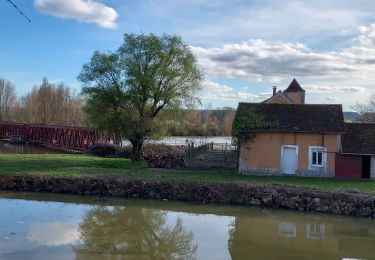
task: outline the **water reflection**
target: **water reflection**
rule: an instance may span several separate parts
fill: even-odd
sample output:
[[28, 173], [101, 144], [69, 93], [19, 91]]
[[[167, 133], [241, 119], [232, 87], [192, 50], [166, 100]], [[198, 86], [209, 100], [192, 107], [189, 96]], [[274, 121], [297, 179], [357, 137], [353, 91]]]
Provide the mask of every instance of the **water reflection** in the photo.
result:
[[280, 222], [279, 225], [279, 235], [285, 237], [296, 237], [296, 224], [294, 223], [284, 222]]
[[75, 248], [76, 254], [76, 259], [92, 259], [100, 253], [102, 259], [112, 259], [118, 256], [129, 257], [135, 259], [195, 259], [197, 246], [192, 243], [193, 239], [193, 234], [185, 230], [182, 219], [178, 217], [174, 224], [170, 226], [166, 224], [167, 213], [159, 210], [149, 209], [145, 209], [138, 207], [96, 207], [87, 212], [79, 226], [80, 237], [81, 237], [83, 244]]
[[277, 213], [267, 216], [260, 216], [257, 214], [253, 216], [237, 217], [230, 233], [229, 248], [232, 259], [244, 259], [245, 255], [247, 259], [362, 259], [375, 259], [375, 237], [373, 233], [375, 230], [374, 220], [355, 219], [327, 216], [300, 214], [285, 212], [274, 212]]
[[309, 239], [323, 239], [325, 236], [325, 225], [323, 224], [307, 224], [306, 229], [306, 237]]
[[54, 222], [38, 224], [34, 224], [30, 226], [30, 230], [28, 235], [28, 239], [30, 240], [46, 246], [57, 246], [71, 244], [76, 244], [79, 240], [79, 236], [80, 234], [78, 230], [78, 225], [77, 221], [69, 221], [67, 222]]
[[89, 197], [74, 197], [62, 195], [0, 193], [0, 203], [2, 207], [0, 218], [0, 259], [182, 259], [362, 259], [375, 259], [375, 224], [374, 220], [303, 214], [292, 212], [267, 210], [255, 208], [201, 206], [179, 203], [151, 201], [111, 200], [94, 201]]
[[0, 154], [47, 154], [62, 153], [62, 151], [60, 150], [56, 150], [41, 146], [34, 145], [28, 144], [11, 144], [7, 141], [1, 141], [0, 139]]

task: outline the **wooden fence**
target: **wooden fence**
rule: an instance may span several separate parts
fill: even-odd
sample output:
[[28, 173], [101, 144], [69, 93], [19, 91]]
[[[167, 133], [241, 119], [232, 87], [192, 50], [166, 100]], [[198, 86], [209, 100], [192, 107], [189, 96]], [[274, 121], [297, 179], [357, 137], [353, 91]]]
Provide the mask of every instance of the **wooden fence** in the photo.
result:
[[185, 160], [185, 166], [189, 168], [213, 168], [232, 169], [236, 169], [238, 165], [238, 150], [231, 146], [226, 144], [219, 144], [209, 143], [198, 146], [195, 146], [193, 142], [186, 145], [184, 162]]

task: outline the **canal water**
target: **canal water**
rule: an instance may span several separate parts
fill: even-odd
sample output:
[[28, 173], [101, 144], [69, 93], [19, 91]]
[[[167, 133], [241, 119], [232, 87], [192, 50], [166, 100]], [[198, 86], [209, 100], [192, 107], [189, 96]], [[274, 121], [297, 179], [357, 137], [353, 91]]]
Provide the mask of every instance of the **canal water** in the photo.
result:
[[323, 215], [312, 215], [293, 212], [250, 208], [206, 205], [202, 206], [164, 201], [122, 200], [62, 195], [17, 193], [0, 192], [0, 260], [35, 259], [187, 259], [289, 259], [320, 259], [375, 259], [375, 225], [374, 220]]

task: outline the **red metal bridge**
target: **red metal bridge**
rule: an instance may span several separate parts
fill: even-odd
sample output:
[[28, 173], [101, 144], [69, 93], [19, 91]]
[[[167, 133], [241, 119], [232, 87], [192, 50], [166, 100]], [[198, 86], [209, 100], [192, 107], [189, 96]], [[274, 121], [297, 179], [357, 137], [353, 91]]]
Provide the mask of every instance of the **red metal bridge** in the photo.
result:
[[0, 138], [3, 139], [21, 138], [26, 141], [31, 143], [44, 145], [54, 147], [58, 147], [70, 150], [82, 151], [86, 150], [89, 146], [99, 142], [107, 142], [111, 139], [98, 131], [84, 127], [61, 126], [57, 125], [26, 124], [16, 123], [0, 123]]

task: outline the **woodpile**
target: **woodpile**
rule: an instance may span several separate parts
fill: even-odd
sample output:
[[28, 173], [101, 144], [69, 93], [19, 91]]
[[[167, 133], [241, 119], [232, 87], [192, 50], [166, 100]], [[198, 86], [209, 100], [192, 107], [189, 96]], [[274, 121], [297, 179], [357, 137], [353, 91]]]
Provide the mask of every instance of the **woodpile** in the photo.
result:
[[[172, 146], [161, 144], [146, 144], [143, 148], [143, 156], [144, 160], [148, 163], [149, 167], [154, 168], [177, 168], [184, 167], [184, 158], [185, 150], [184, 146]], [[96, 144], [88, 149], [87, 153], [97, 156], [104, 157], [111, 157], [130, 158], [132, 147], [130, 146], [122, 147], [114, 145], [108, 144]]]
[[148, 163], [149, 167], [154, 168], [177, 168], [184, 167], [184, 146], [173, 146], [165, 145], [159, 144], [161, 145], [152, 144], [154, 145], [148, 144], [150, 145], [145, 145], [143, 157]]
[[116, 153], [119, 148], [117, 146], [109, 144], [96, 144], [94, 145], [89, 147], [89, 148], [87, 151], [87, 153], [93, 155], [103, 157], [115, 157]]

